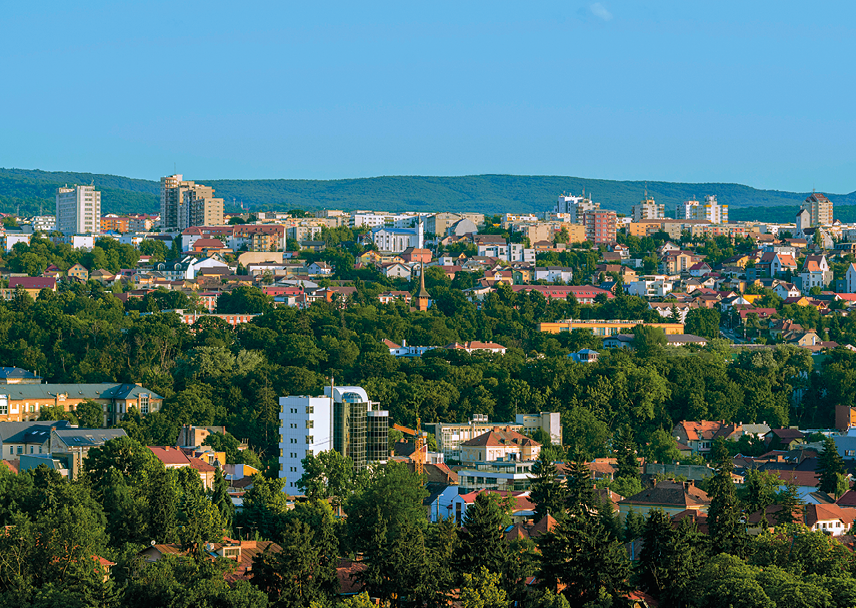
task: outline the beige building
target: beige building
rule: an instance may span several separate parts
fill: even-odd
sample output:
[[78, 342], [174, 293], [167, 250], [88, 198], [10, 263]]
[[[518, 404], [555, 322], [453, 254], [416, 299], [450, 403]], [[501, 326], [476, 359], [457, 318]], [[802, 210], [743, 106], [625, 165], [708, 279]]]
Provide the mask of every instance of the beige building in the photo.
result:
[[632, 206], [632, 218], [633, 222], [637, 222], [645, 220], [665, 218], [665, 205], [656, 203], [652, 197], [646, 196], [646, 198], [636, 205]]
[[801, 207], [809, 212], [810, 218], [810, 226], [814, 227], [819, 226], [830, 226], [833, 222], [833, 203], [824, 195], [820, 193], [812, 193], [803, 203]]
[[161, 226], [164, 231], [173, 230], [183, 230], [192, 226], [218, 226], [224, 224], [223, 213], [224, 208], [223, 199], [214, 197], [214, 189], [191, 181], [185, 181], [180, 173], [161, 178]]
[[660, 327], [666, 335], [676, 335], [684, 333], [684, 323], [645, 323], [641, 321], [625, 320], [567, 320], [549, 323], [540, 323], [537, 331], [555, 334], [578, 330], [590, 330], [594, 336], [605, 337], [632, 332], [633, 327], [640, 324], [651, 327]]
[[540, 443], [508, 427], [496, 427], [474, 438], [462, 443], [460, 449], [460, 459], [462, 463], [480, 463], [498, 461], [508, 462], [513, 461], [532, 461], [537, 459], [541, 448]]

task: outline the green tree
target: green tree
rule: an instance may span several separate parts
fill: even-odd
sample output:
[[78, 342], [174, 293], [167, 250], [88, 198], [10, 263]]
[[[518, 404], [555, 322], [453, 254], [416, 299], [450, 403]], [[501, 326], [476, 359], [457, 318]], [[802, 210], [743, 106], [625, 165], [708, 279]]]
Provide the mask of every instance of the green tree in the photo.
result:
[[66, 420], [74, 425], [78, 424], [78, 420], [74, 413], [65, 411], [64, 407], [58, 405], [54, 406], [41, 406], [40, 409], [39, 421], [53, 421]]
[[723, 439], [716, 439], [711, 454], [711, 461], [716, 472], [708, 482], [708, 492], [711, 502], [708, 512], [708, 522], [712, 547], [714, 553], [729, 553], [735, 555], [742, 555], [747, 540], [745, 527], [739, 501], [736, 494], [732, 477], [733, 463]]
[[81, 425], [85, 428], [101, 428], [104, 423], [104, 416], [103, 407], [98, 403], [90, 399], [86, 399], [78, 404], [75, 409], [75, 413]]
[[490, 571], [483, 565], [476, 574], [464, 573], [460, 599], [463, 608], [507, 608], [508, 604], [507, 596], [501, 585], [501, 575]]
[[493, 573], [499, 573], [503, 571], [509, 558], [508, 550], [503, 531], [509, 523], [509, 518], [502, 506], [497, 495], [484, 491], [477, 495], [475, 500], [466, 510], [463, 522], [463, 529], [459, 535], [460, 543], [456, 561], [460, 572], [477, 573], [483, 568]]
[[564, 511], [565, 499], [565, 489], [558, 480], [558, 472], [554, 463], [548, 457], [543, 449], [532, 467], [533, 478], [530, 489], [530, 499], [536, 504], [535, 517], [536, 521], [551, 513], [555, 517], [561, 517]]
[[689, 334], [696, 335], [710, 339], [714, 339], [719, 337], [720, 313], [717, 309], [702, 307], [690, 309], [685, 320], [685, 332]]
[[318, 499], [326, 499], [334, 497], [337, 504], [341, 504], [350, 494], [354, 488], [353, 477], [353, 465], [350, 459], [334, 450], [321, 451], [318, 455], [308, 454], [301, 462], [305, 472], [296, 483], [298, 488], [309, 498]]
[[844, 468], [843, 459], [839, 454], [833, 437], [826, 437], [823, 450], [818, 458], [818, 465], [817, 470], [820, 481], [818, 488], [822, 491], [832, 495], [841, 496], [837, 493], [839, 490], [839, 476], [844, 474]]
[[639, 466], [636, 454], [636, 445], [633, 438], [633, 433], [629, 425], [623, 425], [614, 436], [613, 443], [613, 447], [617, 461], [617, 467], [616, 478], [639, 479]]
[[647, 448], [648, 457], [650, 461], [665, 464], [670, 464], [680, 460], [681, 456], [674, 438], [667, 432], [662, 429], [657, 429], [651, 436], [650, 442]]

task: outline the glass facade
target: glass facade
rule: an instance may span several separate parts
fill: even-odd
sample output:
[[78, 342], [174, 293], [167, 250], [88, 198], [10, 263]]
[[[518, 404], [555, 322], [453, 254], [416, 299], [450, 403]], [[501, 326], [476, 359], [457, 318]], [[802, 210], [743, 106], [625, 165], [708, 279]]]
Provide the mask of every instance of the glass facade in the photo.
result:
[[350, 458], [356, 470], [364, 470], [367, 463], [366, 452], [368, 403], [361, 401], [361, 397], [355, 393], [345, 393], [342, 398], [342, 402], [334, 402], [334, 449], [345, 456]]

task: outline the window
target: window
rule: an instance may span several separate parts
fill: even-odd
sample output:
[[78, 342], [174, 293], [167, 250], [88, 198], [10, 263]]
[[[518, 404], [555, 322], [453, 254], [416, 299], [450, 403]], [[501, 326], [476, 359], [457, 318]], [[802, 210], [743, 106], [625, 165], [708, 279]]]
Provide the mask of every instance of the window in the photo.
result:
[[309, 429], [313, 429], [314, 427], [314, 420], [307, 420], [306, 423], [306, 428]]
[[306, 409], [306, 413], [309, 414], [313, 414], [314, 412], [314, 406], [307, 406]]
[[140, 394], [139, 400], [140, 406], [140, 413], [143, 415], [147, 415], [149, 412], [149, 394]]
[[19, 446], [21, 445], [17, 446], [17, 454], [22, 454], [23, 452], [23, 446]]
[[8, 413], [8, 405], [5, 403], [1, 404], [0, 405], [0, 415], [7, 415]]
[[314, 443], [314, 437], [310, 435], [307, 435], [306, 438], [306, 442], [307, 444], [311, 444]]

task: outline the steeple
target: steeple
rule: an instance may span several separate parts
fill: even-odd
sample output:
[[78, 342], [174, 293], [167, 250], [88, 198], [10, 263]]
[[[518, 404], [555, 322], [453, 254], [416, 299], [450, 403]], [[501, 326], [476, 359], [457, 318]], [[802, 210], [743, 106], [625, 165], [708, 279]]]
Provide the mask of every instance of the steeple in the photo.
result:
[[417, 310], [422, 311], [427, 311], [431, 297], [425, 288], [424, 271], [424, 262], [420, 262], [420, 288], [417, 294]]

